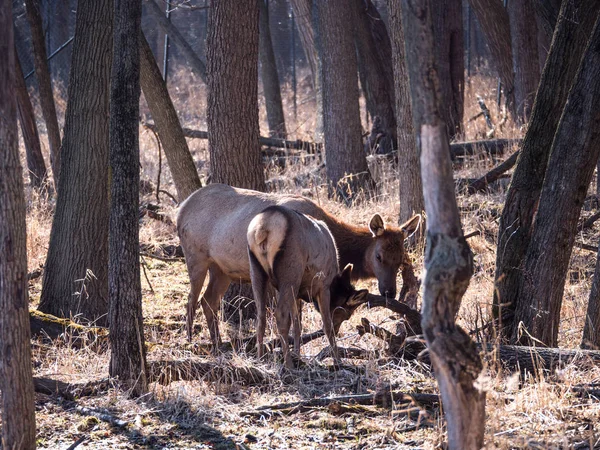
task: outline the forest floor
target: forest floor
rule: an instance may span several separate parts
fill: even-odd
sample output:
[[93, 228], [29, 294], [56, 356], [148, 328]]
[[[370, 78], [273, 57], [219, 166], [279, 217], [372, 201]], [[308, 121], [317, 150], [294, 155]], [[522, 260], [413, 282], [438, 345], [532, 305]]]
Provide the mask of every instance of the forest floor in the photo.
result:
[[[438, 394], [437, 385], [429, 366], [417, 361], [391, 360], [383, 362], [374, 356], [365, 360], [347, 360], [343, 369], [333, 372], [328, 366], [332, 360], [317, 361], [316, 355], [327, 343], [323, 337], [302, 347], [303, 367], [291, 373], [283, 373], [277, 360], [260, 361], [244, 351], [229, 351], [216, 358], [203, 350], [210, 339], [201, 313], [195, 320], [201, 329], [195, 333], [193, 344], [187, 344], [184, 325], [189, 282], [184, 261], [165, 261], [144, 255], [142, 280], [145, 333], [149, 361], [170, 359], [190, 362], [188, 369], [193, 370], [192, 361], [208, 362], [212, 370], [199, 372], [193, 381], [174, 381], [168, 384], [151, 383], [149, 395], [133, 400], [108, 381], [91, 396], [81, 393], [72, 398], [36, 393], [36, 412], [39, 448], [67, 449], [80, 439], [77, 449], [135, 448], [140, 449], [378, 449], [390, 448], [423, 449], [444, 448], [446, 436], [445, 422], [438, 402], [400, 401], [382, 405], [362, 405], [340, 402], [327, 406], [288, 407], [281, 410], [263, 407], [324, 397], [374, 393], [388, 388], [405, 393]], [[541, 371], [524, 377], [505, 369], [493, 354], [483, 353], [484, 372], [478, 381], [487, 394], [485, 448], [580, 449], [600, 448], [600, 368], [582, 357], [552, 373]], [[490, 192], [468, 195], [456, 189], [465, 233], [477, 230], [482, 233], [469, 239], [476, 269], [459, 313], [458, 323], [479, 340], [491, 339], [475, 331], [489, 320], [493, 288], [498, 222], [507, 186], [500, 181]], [[314, 170], [315, 163], [296, 163], [283, 171], [272, 166], [269, 175], [278, 179], [282, 191], [307, 194], [336, 216], [355, 225], [366, 225], [372, 214], [379, 212], [389, 224], [398, 222], [397, 179], [390, 164], [383, 162], [379, 190], [374, 197], [350, 208], [328, 199], [317, 177], [306, 177], [299, 187], [290, 180]], [[40, 338], [32, 342], [35, 375], [78, 385], [106, 380], [110, 353], [92, 339], [75, 348], [69, 336], [53, 341]], [[578, 348], [596, 258], [593, 252], [574, 248], [563, 303], [559, 345], [564, 348]], [[44, 264], [51, 229], [52, 205], [43, 204], [28, 190], [28, 264], [31, 272]], [[371, 335], [360, 336], [356, 328], [362, 317], [393, 332], [398, 319], [387, 310], [361, 308], [342, 327], [338, 338], [339, 346], [381, 351], [385, 344]], [[479, 112], [474, 94], [483, 92], [496, 124], [499, 120], [492, 80], [487, 85], [467, 86], [464, 139], [484, 139], [487, 129], [483, 117], [468, 121]], [[159, 170], [156, 144], [151, 133], [141, 127], [142, 203], [158, 204], [154, 191]], [[151, 248], [178, 244], [174, 223], [146, 217], [140, 218], [140, 241]], [[511, 153], [510, 149], [501, 157], [473, 157], [455, 162], [455, 178], [480, 176]], [[202, 177], [207, 174], [207, 141], [188, 141]], [[310, 119], [291, 117], [287, 127], [293, 138], [309, 139]], [[320, 329], [320, 318], [309, 305], [304, 312], [304, 333]], [[597, 246], [600, 235], [600, 223], [577, 237], [579, 242]], [[160, 195], [160, 213], [174, 220], [177, 207], [168, 196]], [[423, 276], [423, 248], [409, 248], [418, 277]], [[30, 308], [36, 308], [41, 289], [41, 277], [30, 281]], [[519, 137], [523, 132], [507, 125], [504, 130], [497, 129], [494, 137]], [[162, 168], [161, 189], [174, 192], [167, 166]], [[377, 293], [376, 281], [360, 282], [358, 286]], [[589, 204], [582, 213], [582, 219], [591, 215], [598, 206]], [[222, 334], [227, 337], [231, 328], [222, 322]], [[582, 395], [580, 386], [592, 387], [592, 391]], [[272, 318], [267, 331], [274, 337]], [[199, 122], [195, 128], [206, 129]]]

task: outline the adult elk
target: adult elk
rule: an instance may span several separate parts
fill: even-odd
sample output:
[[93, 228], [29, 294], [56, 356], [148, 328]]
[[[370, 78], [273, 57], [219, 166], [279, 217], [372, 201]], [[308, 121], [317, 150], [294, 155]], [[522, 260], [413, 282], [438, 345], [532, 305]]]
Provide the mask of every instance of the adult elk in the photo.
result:
[[[332, 236], [325, 223], [312, 218], [283, 206], [270, 206], [254, 217], [250, 223], [247, 234], [250, 274], [257, 310], [257, 342], [258, 356], [262, 357], [265, 328], [268, 291], [269, 283], [277, 290], [277, 298], [275, 308], [275, 316], [286, 367], [291, 368], [293, 364], [288, 348], [289, 325], [293, 325], [294, 350], [299, 356], [302, 322], [302, 300], [315, 302], [322, 318], [324, 332], [329, 341], [334, 361], [339, 362], [332, 320], [332, 307], [331, 300], [339, 297], [334, 280], [340, 277], [337, 250]], [[346, 269], [351, 272], [353, 266], [349, 265]]]
[[192, 338], [193, 323], [199, 297], [208, 271], [210, 281], [200, 301], [206, 318], [213, 345], [217, 348], [221, 344], [217, 316], [222, 297], [232, 280], [250, 282], [250, 271], [246, 235], [249, 223], [255, 216], [269, 206], [281, 205], [323, 221], [333, 236], [338, 249], [340, 265], [353, 264], [352, 276], [354, 280], [377, 277], [380, 293], [394, 299], [396, 292], [396, 276], [404, 260], [404, 239], [416, 229], [420, 222], [420, 216], [415, 216], [400, 227], [386, 227], [381, 217], [376, 213], [372, 218], [368, 228], [355, 226], [344, 223], [327, 213], [312, 201], [298, 196], [270, 194], [236, 188], [221, 184], [211, 184], [195, 192], [183, 202], [179, 210], [177, 220], [178, 233], [187, 264], [191, 287], [188, 299], [187, 314], [188, 340]]

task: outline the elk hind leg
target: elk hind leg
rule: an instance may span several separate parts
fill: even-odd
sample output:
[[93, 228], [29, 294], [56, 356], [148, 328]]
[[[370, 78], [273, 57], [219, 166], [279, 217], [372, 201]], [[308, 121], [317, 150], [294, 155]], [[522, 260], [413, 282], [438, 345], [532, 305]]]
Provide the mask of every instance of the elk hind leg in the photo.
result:
[[205, 259], [191, 256], [185, 259], [186, 260], [190, 281], [190, 292], [188, 296], [187, 311], [186, 324], [188, 341], [192, 341], [193, 325], [198, 304], [198, 299], [202, 291], [208, 268]]
[[257, 342], [257, 354], [259, 358], [262, 358], [264, 350], [263, 344], [266, 325], [266, 316], [268, 289], [268, 276], [253, 253], [249, 251], [250, 273], [251, 281], [257, 312], [256, 336]]
[[219, 323], [218, 314], [222, 298], [232, 280], [217, 266], [213, 264], [209, 268], [209, 273], [210, 279], [206, 290], [201, 300], [203, 311], [207, 321], [213, 347], [213, 351], [217, 352], [221, 342], [218, 321]]

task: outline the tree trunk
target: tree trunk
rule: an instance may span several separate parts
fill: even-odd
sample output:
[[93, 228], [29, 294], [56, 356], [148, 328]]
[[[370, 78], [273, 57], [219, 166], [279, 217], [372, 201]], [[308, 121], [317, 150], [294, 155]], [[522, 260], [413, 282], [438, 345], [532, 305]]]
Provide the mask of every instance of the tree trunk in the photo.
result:
[[[379, 117], [381, 121], [381, 130], [385, 135], [378, 140], [385, 148], [380, 149], [379, 153], [389, 153], [397, 146], [396, 127], [397, 127], [394, 107], [395, 98], [394, 91], [394, 76], [392, 64], [392, 51], [390, 39], [384, 22], [371, 0], [353, 0], [356, 11], [356, 26], [355, 41], [357, 52], [360, 81], [365, 96], [367, 109], [372, 118]], [[367, 149], [371, 152], [375, 149]]]
[[2, 427], [1, 444], [4, 449], [34, 449], [36, 444], [34, 390], [33, 386], [28, 307], [27, 263], [25, 205], [23, 179], [18, 150], [17, 121], [17, 108], [15, 94], [15, 71], [16, 58], [13, 34], [12, 1], [2, 0], [0, 4], [0, 223], [0, 309], [0, 388], [2, 392]]
[[389, 0], [389, 21], [391, 33], [393, 54], [392, 58], [395, 80], [396, 113], [397, 121], [399, 195], [400, 205], [399, 224], [406, 223], [413, 215], [424, 211], [424, 204], [419, 159], [415, 139], [411, 102], [409, 88], [409, 81], [406, 63], [404, 41], [404, 35], [402, 25], [400, 0]]
[[226, 183], [233, 186], [265, 191], [264, 172], [261, 159], [259, 141], [258, 100], [258, 73], [259, 15], [258, 0], [243, 2], [235, 0], [223, 0], [212, 4], [210, 15], [211, 24], [207, 40], [208, 70], [208, 101], [207, 116], [212, 182]]
[[354, 19], [354, 8], [350, 8], [343, 0], [332, 0], [325, 2], [315, 2], [317, 18], [319, 49], [321, 65], [323, 100], [324, 144], [326, 152], [326, 167], [328, 180], [333, 186], [334, 191], [343, 198], [352, 200], [360, 190], [365, 188], [365, 182], [370, 181], [361, 136], [362, 132], [358, 100], [357, 61], [351, 25], [356, 23]]
[[[70, 38], [69, 32], [71, 15], [69, 0], [42, 0], [46, 11], [46, 38], [48, 53], [51, 53], [55, 51]], [[70, 64], [71, 48], [69, 47], [63, 50], [53, 58], [49, 63], [52, 75], [54, 80], [59, 82], [66, 91], [68, 83], [69, 68]]]
[[443, 120], [447, 127], [450, 139], [463, 132], [464, 94], [464, 58], [462, 4], [462, 0], [442, 0], [436, 2], [436, 7], [432, 9], [436, 63], [440, 85], [440, 111]]
[[480, 391], [474, 384], [483, 367], [475, 345], [466, 332], [456, 325], [455, 320], [463, 295], [467, 288], [473, 272], [472, 254], [462, 232], [454, 190], [452, 167], [450, 159], [447, 129], [439, 109], [441, 95], [436, 75], [434, 38], [430, 2], [421, 0], [402, 0], [402, 14], [406, 43], [407, 65], [409, 71], [414, 120], [417, 133], [417, 142], [420, 146], [421, 166], [427, 223], [426, 275], [424, 281], [422, 326], [434, 370], [441, 392], [448, 431], [448, 449], [480, 449], [483, 445], [485, 422], [485, 392]]
[[286, 132], [285, 119], [282, 102], [279, 77], [271, 38], [267, 0], [258, 0], [260, 9], [259, 44], [259, 54], [261, 70], [261, 75], [266, 107], [269, 130], [269, 136], [279, 138], [285, 139], [287, 134]]
[[50, 158], [54, 179], [55, 185], [59, 187], [60, 171], [61, 166], [60, 160], [61, 142], [60, 133], [55, 106], [48, 62], [47, 57], [42, 19], [39, 8], [39, 0], [25, 0], [27, 15], [31, 31], [35, 62], [35, 68], [43, 116], [46, 123], [50, 152]]
[[31, 185], [37, 189], [47, 189], [47, 172], [41, 149], [40, 141], [35, 119], [35, 116], [25, 81], [20, 63], [15, 51], [15, 89], [17, 101], [19, 119], [26, 150], [26, 157], [30, 181]]
[[[577, 222], [600, 151], [600, 22], [598, 19], [582, 59], [578, 73], [571, 89], [554, 138], [534, 223], [531, 241], [523, 266], [524, 270], [520, 282], [520, 293], [515, 306], [515, 322], [523, 325], [513, 329], [512, 341], [521, 343], [530, 342], [529, 335], [551, 347], [557, 346], [561, 307], [567, 269], [577, 229]], [[521, 326], [528, 331], [522, 335]]]
[[593, 280], [589, 298], [581, 346], [584, 349], [592, 349], [596, 350], [600, 349], [600, 250], [597, 258]]
[[192, 70], [206, 83], [207, 81], [207, 67], [197, 55], [192, 48], [172, 22], [168, 20], [163, 11], [154, 0], [145, 0], [145, 4], [148, 10], [153, 16], [157, 23], [164, 33], [168, 34], [170, 39], [177, 45], [177, 47], [185, 57]]
[[[538, 91], [533, 111], [507, 195], [499, 226], [498, 248], [503, 250], [497, 252], [493, 313], [496, 318], [502, 315], [502, 308], [513, 310], [519, 298], [519, 286], [522, 273], [522, 264], [528, 251], [532, 228], [533, 218], [546, 172], [546, 168], [555, 133], [567, 98], [600, 7], [598, 3], [579, 0], [575, 2], [563, 1], [552, 45]], [[502, 323], [506, 328], [506, 336], [514, 335], [519, 323], [509, 318]], [[575, 11], [579, 11], [578, 15], [583, 19], [579, 22], [570, 20]]]
[[139, 118], [141, 18], [142, 6], [141, 1], [115, 0], [114, 31], [114, 52], [111, 81], [110, 106], [110, 165], [112, 174], [109, 239], [109, 312], [111, 355], [109, 371], [111, 377], [118, 377], [136, 397], [148, 391], [148, 384], [143, 324], [139, 253]]
[[514, 92], [514, 77], [512, 57], [511, 38], [511, 34], [508, 14], [500, 0], [469, 0], [483, 31], [484, 37], [491, 54], [502, 84], [502, 88], [505, 98], [507, 109], [513, 118], [516, 118], [516, 110]]
[[112, 24], [113, 0], [79, 0], [76, 24], [76, 38], [73, 44], [73, 55], [67, 105], [61, 166], [62, 177], [59, 185], [56, 209], [51, 234], [39, 310], [61, 317], [73, 317], [78, 314], [82, 319], [97, 320], [98, 326], [107, 324], [108, 302], [108, 286], [107, 269], [108, 265], [109, 191], [108, 178], [110, 73], [112, 57]]
[[537, 27], [533, 0], [520, 0], [508, 3], [508, 11], [511, 34], [511, 42], [513, 62], [513, 70], [515, 74], [515, 98], [517, 117], [520, 122], [525, 123], [529, 120], [540, 78], [538, 45], [537, 44]]
[[201, 187], [200, 179], [175, 109], [166, 86], [146, 38], [142, 34], [140, 40], [140, 80], [144, 95], [156, 126], [158, 135], [163, 146], [168, 163], [177, 191], [179, 203], [184, 200], [195, 191]]
[[305, 56], [310, 65], [316, 104], [316, 113], [315, 134], [314, 138], [316, 142], [321, 141], [323, 136], [323, 102], [321, 78], [320, 59], [317, 49], [315, 31], [313, 21], [313, 5], [312, 0], [290, 0]]

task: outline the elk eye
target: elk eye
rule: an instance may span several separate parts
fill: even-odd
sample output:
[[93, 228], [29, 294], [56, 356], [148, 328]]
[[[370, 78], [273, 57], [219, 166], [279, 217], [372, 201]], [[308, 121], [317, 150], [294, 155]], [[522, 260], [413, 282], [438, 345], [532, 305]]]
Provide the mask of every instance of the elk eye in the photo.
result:
[[380, 254], [377, 254], [376, 257], [377, 261], [382, 262], [382, 258]]

